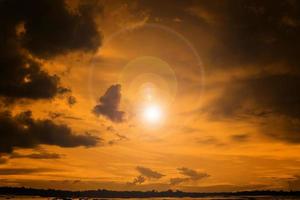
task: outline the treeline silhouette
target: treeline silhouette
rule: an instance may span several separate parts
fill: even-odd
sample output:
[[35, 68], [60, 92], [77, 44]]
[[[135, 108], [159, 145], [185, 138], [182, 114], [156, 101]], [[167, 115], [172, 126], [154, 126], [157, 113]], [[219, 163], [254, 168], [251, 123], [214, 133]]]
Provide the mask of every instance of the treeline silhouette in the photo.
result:
[[273, 191], [267, 190], [251, 191], [229, 192], [202, 193], [196, 192], [185, 192], [177, 190], [175, 191], [170, 190], [164, 191], [154, 191], [156, 190], [148, 191], [113, 191], [102, 189], [97, 190], [75, 191], [60, 190], [48, 189], [39, 189], [20, 187], [0, 187], [0, 195], [9, 195], [36, 196], [45, 197], [78, 198], [82, 197], [97, 198], [139, 198], [162, 197], [178, 197], [176, 198], [185, 197], [195, 198], [200, 197], [225, 196], [262, 196], [260, 195], [269, 196], [295, 196], [300, 197], [300, 191]]

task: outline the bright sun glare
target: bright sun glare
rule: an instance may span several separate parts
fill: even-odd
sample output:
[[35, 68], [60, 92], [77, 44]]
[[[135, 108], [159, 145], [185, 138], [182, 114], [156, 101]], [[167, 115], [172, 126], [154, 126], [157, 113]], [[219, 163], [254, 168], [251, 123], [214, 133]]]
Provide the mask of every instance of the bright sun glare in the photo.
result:
[[162, 112], [159, 106], [155, 105], [150, 105], [148, 106], [144, 109], [143, 116], [145, 120], [146, 121], [150, 123], [157, 123], [161, 121], [162, 117]]

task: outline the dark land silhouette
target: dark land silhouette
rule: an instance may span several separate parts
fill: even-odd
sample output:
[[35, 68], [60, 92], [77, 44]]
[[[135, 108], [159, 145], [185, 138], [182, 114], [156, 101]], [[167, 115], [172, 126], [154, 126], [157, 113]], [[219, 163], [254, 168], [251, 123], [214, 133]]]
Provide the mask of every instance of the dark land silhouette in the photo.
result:
[[175, 191], [170, 190], [164, 191], [154, 191], [156, 190], [148, 191], [113, 191], [102, 189], [97, 190], [75, 191], [60, 190], [48, 189], [39, 189], [20, 187], [0, 187], [0, 195], [10, 195], [15, 196], [19, 195], [26, 196], [54, 197], [67, 198], [78, 198], [82, 197], [97, 198], [139, 198], [162, 197], [160, 198], [169, 197], [179, 198], [184, 197], [196, 198], [198, 197], [229, 196], [279, 196], [288, 197], [286, 196], [300, 197], [300, 191], [276, 191], [264, 190], [250, 191], [228, 192], [202, 193], [194, 192], [185, 192], [177, 190]]

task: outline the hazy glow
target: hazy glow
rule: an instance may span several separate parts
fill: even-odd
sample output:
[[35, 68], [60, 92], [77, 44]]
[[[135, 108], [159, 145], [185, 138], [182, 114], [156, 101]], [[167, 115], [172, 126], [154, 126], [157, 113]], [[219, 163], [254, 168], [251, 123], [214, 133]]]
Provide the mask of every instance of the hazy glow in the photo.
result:
[[162, 112], [159, 106], [155, 105], [150, 105], [146, 107], [143, 113], [144, 120], [150, 123], [156, 123], [160, 122], [160, 121], [162, 117]]

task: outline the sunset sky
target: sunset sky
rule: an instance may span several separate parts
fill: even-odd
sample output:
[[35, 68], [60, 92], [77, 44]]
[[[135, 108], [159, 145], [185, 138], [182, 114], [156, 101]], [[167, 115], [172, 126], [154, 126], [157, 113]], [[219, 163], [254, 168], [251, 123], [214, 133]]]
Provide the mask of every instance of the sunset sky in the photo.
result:
[[300, 190], [300, 1], [292, 0], [281, 1], [267, 0], [177, 0], [106, 0], [25, 0], [0, 0], [0, 186], [17, 186], [79, 190], [103, 188], [113, 190], [176, 190], [204, 192], [264, 189]]

